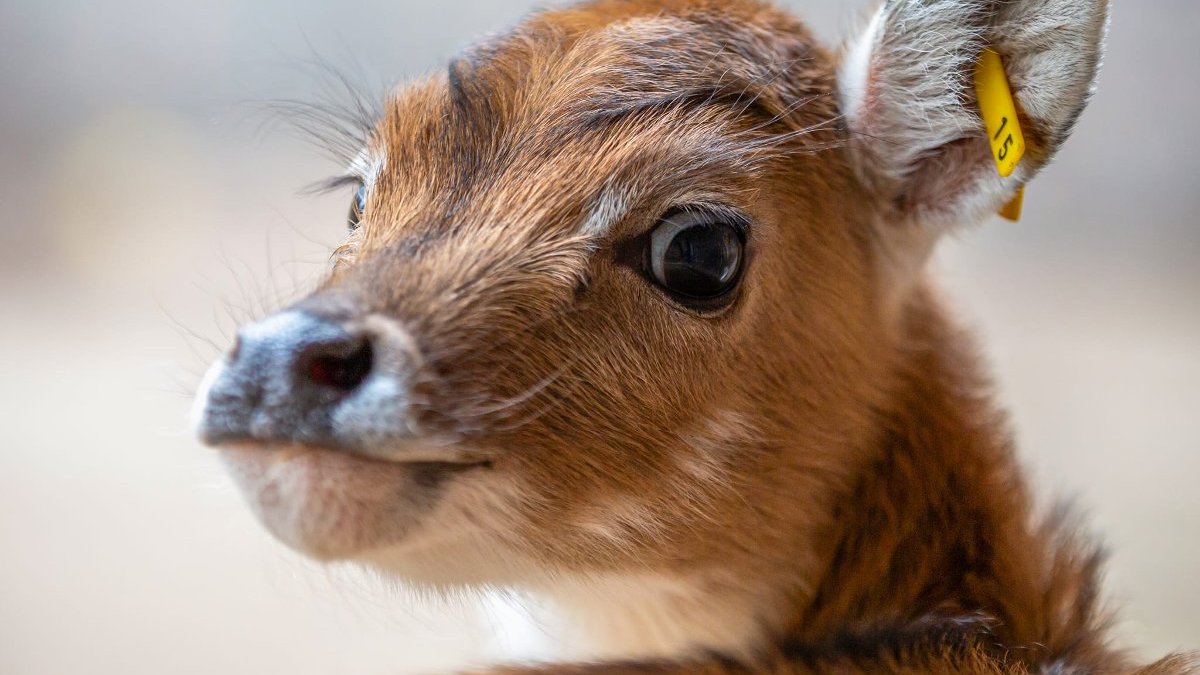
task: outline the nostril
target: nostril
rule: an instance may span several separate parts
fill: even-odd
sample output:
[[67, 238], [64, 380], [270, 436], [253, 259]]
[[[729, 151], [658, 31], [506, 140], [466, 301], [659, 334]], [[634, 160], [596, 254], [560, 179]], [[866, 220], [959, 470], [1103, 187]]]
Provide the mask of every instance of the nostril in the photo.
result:
[[316, 385], [345, 392], [349, 392], [360, 386], [370, 373], [373, 363], [373, 351], [370, 341], [364, 337], [346, 341], [316, 345], [308, 349], [299, 364], [301, 377]]

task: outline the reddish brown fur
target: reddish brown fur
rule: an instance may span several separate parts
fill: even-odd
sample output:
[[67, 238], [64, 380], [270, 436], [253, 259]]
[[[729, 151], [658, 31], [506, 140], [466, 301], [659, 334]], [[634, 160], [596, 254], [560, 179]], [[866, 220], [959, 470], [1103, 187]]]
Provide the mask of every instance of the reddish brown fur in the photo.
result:
[[[692, 660], [493, 671], [583, 673], [1031, 672], [1061, 664], [1063, 672], [1130, 673], [1132, 665], [1108, 646], [1106, 616], [1098, 601], [1097, 552], [1060, 516], [1039, 525], [1014, 457], [1008, 433], [968, 342], [922, 285], [903, 302], [898, 321], [882, 306], [873, 216], [881, 207], [850, 168], [835, 92], [835, 61], [792, 17], [752, 0], [604, 0], [542, 15], [456, 61], [449, 75], [413, 85], [392, 101], [371, 145], [387, 161], [370, 198], [363, 227], [340, 251], [338, 268], [309, 306], [394, 316], [412, 332], [422, 357], [423, 426], [467, 438], [493, 461], [493, 478], [518, 487], [518, 500], [485, 489], [448, 507], [458, 522], [482, 523], [465, 537], [515, 562], [463, 579], [445, 579], [423, 562], [389, 562], [406, 576], [436, 583], [516, 583], [556, 572], [621, 574], [646, 571], [701, 580], [712, 597], [751, 597], [766, 640], [747, 655], [700, 656]], [[711, 319], [685, 315], [620, 262], [620, 243], [644, 231], [670, 206], [694, 200], [727, 203], [751, 216], [751, 269], [734, 307]], [[579, 231], [589, 209], [624, 184], [637, 186], [631, 210], [598, 238]], [[616, 500], [636, 500], [637, 519], [604, 521], [604, 531], [582, 526]], [[695, 480], [685, 461], [711, 468], [717, 480]], [[1182, 659], [1142, 673], [1186, 672]]]

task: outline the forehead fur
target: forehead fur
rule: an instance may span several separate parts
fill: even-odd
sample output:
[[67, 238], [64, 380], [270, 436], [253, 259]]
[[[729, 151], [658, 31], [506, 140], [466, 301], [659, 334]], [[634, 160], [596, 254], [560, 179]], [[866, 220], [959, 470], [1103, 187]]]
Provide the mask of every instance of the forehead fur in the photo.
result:
[[[451, 65], [448, 79], [453, 102], [465, 110], [481, 106], [483, 112], [494, 111], [497, 100], [528, 111], [533, 107], [565, 117], [564, 126], [593, 127], [634, 112], [687, 100], [730, 102], [737, 98], [745, 110], [778, 116], [790, 105], [826, 90], [828, 65], [806, 29], [789, 16], [757, 3], [719, 3], [639, 2], [625, 0], [594, 3], [573, 9], [536, 15], [508, 34], [469, 51]], [[489, 125], [486, 117], [464, 119]]]
[[[586, 210], [637, 201], [636, 192], [653, 192], [646, 177], [669, 177], [677, 187], [720, 172], [725, 189], [735, 190], [736, 179], [784, 145], [803, 147], [809, 127], [822, 125], [837, 116], [831, 96], [831, 61], [802, 26], [786, 15], [758, 3], [648, 2], [615, 0], [536, 15], [513, 30], [472, 49], [452, 62], [444, 75], [411, 86], [393, 99], [375, 137], [373, 153], [386, 158], [376, 189], [375, 222], [397, 224], [421, 222], [441, 232], [469, 230], [473, 224], [493, 229], [518, 221], [524, 238], [575, 233], [587, 221]], [[394, 226], [373, 228], [376, 242], [394, 240]]]

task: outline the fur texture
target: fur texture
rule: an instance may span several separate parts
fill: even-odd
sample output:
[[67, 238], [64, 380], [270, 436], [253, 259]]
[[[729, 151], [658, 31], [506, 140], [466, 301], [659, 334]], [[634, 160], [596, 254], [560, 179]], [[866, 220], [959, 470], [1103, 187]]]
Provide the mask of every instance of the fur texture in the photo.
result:
[[[292, 310], [368, 339], [375, 350], [370, 380], [309, 410], [259, 407], [252, 396], [211, 396], [201, 427], [259, 418], [270, 437], [242, 428], [251, 445], [227, 451], [252, 503], [275, 534], [312, 555], [355, 559], [433, 589], [517, 587], [559, 602], [593, 640], [586, 652], [611, 661], [492, 671], [499, 673], [1131, 673], [1134, 665], [1109, 646], [1098, 586], [1099, 553], [1064, 513], [1041, 519], [1029, 501], [1006, 428], [968, 341], [946, 316], [921, 271], [938, 232], [979, 220], [1048, 161], [1069, 133], [1094, 81], [1108, 7], [1099, 0], [890, 0], [842, 65], [795, 18], [755, 0], [601, 0], [537, 15], [454, 60], [446, 74], [410, 85], [392, 98], [353, 171], [368, 191], [361, 225], [348, 236], [324, 285]], [[698, 310], [664, 291], [645, 270], [645, 240], [665, 215], [679, 208], [703, 209], [745, 224], [745, 270], [725, 305]], [[1033, 147], [1025, 169], [1009, 182], [996, 179], [966, 81], [979, 50], [987, 42], [1003, 51], [1025, 108]], [[1188, 672], [1182, 657], [1141, 672]], [[229, 389], [255, 394], [255, 382], [226, 378]]]

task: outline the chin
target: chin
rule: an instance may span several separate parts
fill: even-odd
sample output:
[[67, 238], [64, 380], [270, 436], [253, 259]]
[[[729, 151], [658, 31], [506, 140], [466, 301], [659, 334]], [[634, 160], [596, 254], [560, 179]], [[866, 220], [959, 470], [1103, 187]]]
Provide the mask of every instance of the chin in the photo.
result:
[[471, 484], [479, 484], [492, 469], [489, 463], [464, 463], [440, 461], [382, 461], [340, 451], [295, 444], [234, 443], [219, 447], [221, 458], [259, 521], [280, 541], [303, 554], [322, 561], [360, 560], [382, 566], [386, 559], [394, 568], [409, 549], [418, 558], [421, 550], [447, 539], [448, 529], [462, 530], [449, 521], [462, 520], [454, 515], [470, 505]]

